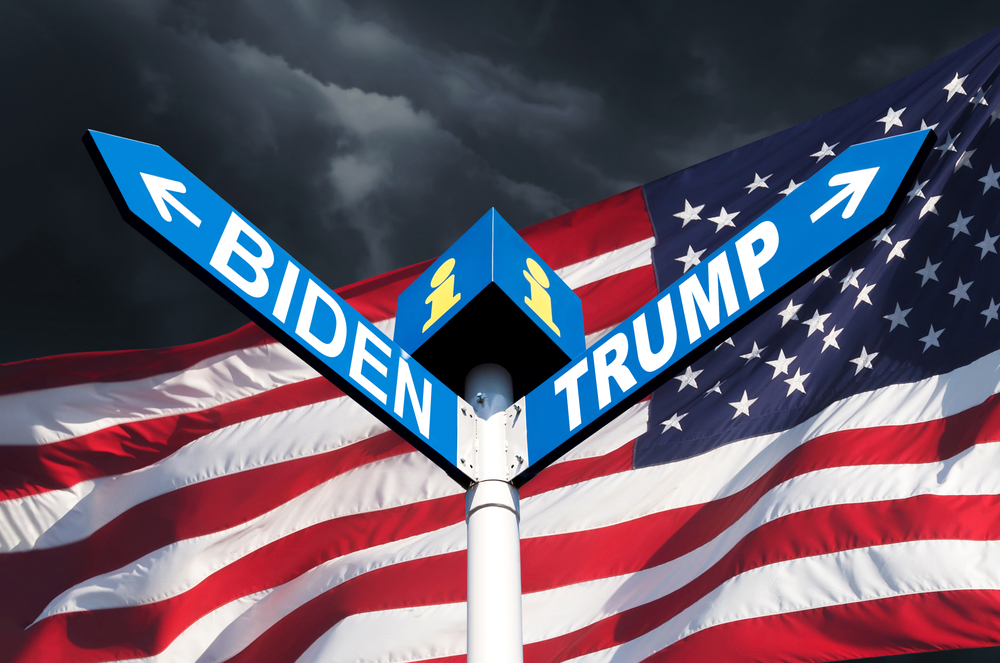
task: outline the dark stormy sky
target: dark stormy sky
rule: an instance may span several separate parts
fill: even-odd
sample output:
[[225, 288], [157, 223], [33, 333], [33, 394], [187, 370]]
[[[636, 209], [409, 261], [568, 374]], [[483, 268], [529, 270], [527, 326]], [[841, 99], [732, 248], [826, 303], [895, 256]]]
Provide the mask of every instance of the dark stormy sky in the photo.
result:
[[[900, 78], [1000, 25], [1000, 2], [827, 2], [495, 3], [259, 1], [175, 2], [170, 1], [0, 2], [0, 147], [0, 362], [78, 351], [166, 346], [204, 339], [238, 328], [246, 319], [122, 222], [79, 138], [88, 127], [160, 145], [331, 286], [335, 287], [437, 255], [492, 205], [519, 228], [654, 179], [820, 114]], [[997, 661], [993, 652], [897, 658], [893, 661]]]

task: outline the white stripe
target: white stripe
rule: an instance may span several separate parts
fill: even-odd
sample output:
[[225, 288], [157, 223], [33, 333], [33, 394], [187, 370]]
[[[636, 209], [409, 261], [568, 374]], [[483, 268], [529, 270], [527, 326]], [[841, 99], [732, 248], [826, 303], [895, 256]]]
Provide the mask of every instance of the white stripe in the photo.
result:
[[[1000, 388], [999, 350], [949, 374], [925, 379], [914, 383], [888, 386], [871, 392], [853, 395], [833, 404], [808, 420], [787, 431], [760, 436], [724, 445], [698, 456], [662, 465], [637, 469], [551, 490], [522, 500], [521, 538], [598, 528], [656, 512], [704, 503], [736, 493], [760, 478], [791, 451], [818, 436], [839, 431], [919, 423], [953, 415], [979, 404]], [[555, 516], [555, 505], [570, 498], [579, 515], [571, 519]], [[617, 496], [636, 495], [635, 500], [627, 504]], [[688, 481], [688, 477], [699, 477], [698, 481]]]
[[819, 556], [796, 559], [751, 570], [728, 581], [655, 630], [620, 645], [570, 660], [591, 663], [636, 663], [688, 636], [710, 627], [743, 620], [838, 605], [924, 593], [963, 590], [1000, 590], [1000, 541], [922, 540], [845, 551]]
[[556, 274], [574, 290], [591, 283], [625, 272], [652, 264], [651, 251], [655, 244], [655, 237], [650, 237], [630, 245], [614, 250], [560, 269], [555, 270]]
[[169, 456], [153, 464], [128, 473], [85, 481], [70, 488], [0, 502], [0, 552], [48, 548], [82, 540], [133, 506], [185, 486], [251, 469], [337, 449], [386, 431], [386, 427], [348, 398], [338, 398], [269, 415], [216, 430], [188, 444]]
[[317, 373], [280, 344], [269, 344], [229, 352], [205, 359], [188, 369], [125, 382], [94, 382], [0, 396], [0, 421], [4, 422], [0, 436], [0, 446], [45, 444], [76, 437], [115, 425], [205, 409], [251, 396], [276, 387], [317, 377]]
[[455, 603], [349, 615], [320, 637], [297, 659], [297, 663], [327, 663], [331, 661], [364, 661], [368, 663], [394, 663], [400, 661], [414, 661], [462, 655], [466, 654], [466, 603]]
[[233, 528], [175, 542], [112, 572], [92, 577], [65, 591], [48, 604], [37, 620], [63, 613], [124, 607], [153, 603], [181, 594], [224, 567], [270, 543], [320, 522], [463, 493], [459, 486], [419, 453], [410, 453], [370, 463], [338, 476], [260, 516]]
[[603, 456], [614, 451], [627, 444], [647, 431], [648, 425], [648, 401], [644, 400], [634, 405], [576, 447], [559, 458], [554, 464], [575, 460]]

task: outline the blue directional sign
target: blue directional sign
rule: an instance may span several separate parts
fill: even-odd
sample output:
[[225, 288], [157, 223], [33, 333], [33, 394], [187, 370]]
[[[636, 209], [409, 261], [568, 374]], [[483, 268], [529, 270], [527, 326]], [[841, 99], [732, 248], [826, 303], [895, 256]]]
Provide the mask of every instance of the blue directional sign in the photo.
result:
[[458, 397], [323, 283], [158, 146], [88, 130], [83, 139], [124, 218], [140, 232], [181, 263], [396, 432], [422, 451], [460, 483], [469, 486], [471, 480], [457, 469]]
[[801, 283], [870, 236], [900, 205], [904, 185], [913, 178], [934, 141], [932, 132], [926, 130], [852, 146], [708, 258], [526, 396], [525, 408], [529, 465], [514, 482], [519, 485], [691, 363], [724, 338], [787, 295]]

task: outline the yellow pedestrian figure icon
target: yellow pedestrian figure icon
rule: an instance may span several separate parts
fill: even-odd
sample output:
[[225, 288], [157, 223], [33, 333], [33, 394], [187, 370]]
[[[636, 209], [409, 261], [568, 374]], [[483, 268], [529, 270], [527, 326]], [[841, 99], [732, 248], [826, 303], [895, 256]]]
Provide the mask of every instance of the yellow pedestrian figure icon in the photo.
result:
[[549, 279], [540, 265], [529, 257], [526, 262], [528, 269], [522, 272], [530, 285], [530, 296], [525, 297], [525, 302], [529, 308], [537, 314], [557, 335], [561, 336], [560, 331], [552, 319], [552, 304], [551, 297], [547, 290], [550, 284]]
[[452, 271], [456, 262], [453, 258], [447, 260], [437, 269], [432, 278], [430, 284], [433, 289], [426, 299], [425, 304], [431, 304], [431, 316], [423, 326], [424, 333], [461, 299], [461, 293], [454, 293], [455, 277]]

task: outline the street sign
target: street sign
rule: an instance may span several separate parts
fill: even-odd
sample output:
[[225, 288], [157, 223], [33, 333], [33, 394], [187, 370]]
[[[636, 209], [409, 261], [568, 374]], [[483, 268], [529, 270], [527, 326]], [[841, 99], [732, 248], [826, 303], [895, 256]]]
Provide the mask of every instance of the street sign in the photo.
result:
[[463, 394], [465, 377], [473, 367], [486, 363], [500, 364], [513, 376], [515, 398], [525, 394], [586, 348], [581, 300], [494, 209], [490, 210], [399, 295], [394, 340], [453, 390]]
[[933, 144], [933, 134], [926, 130], [852, 146], [705, 260], [526, 396], [524, 409], [529, 464], [513, 482], [520, 485], [730, 335], [800, 286], [803, 282], [865, 240], [894, 213], [903, 199], [903, 186], [912, 180]]
[[406, 440], [417, 447], [464, 487], [472, 481], [458, 469], [458, 413], [464, 401], [288, 254], [158, 146], [88, 130], [83, 139], [124, 219]]

